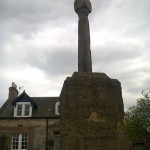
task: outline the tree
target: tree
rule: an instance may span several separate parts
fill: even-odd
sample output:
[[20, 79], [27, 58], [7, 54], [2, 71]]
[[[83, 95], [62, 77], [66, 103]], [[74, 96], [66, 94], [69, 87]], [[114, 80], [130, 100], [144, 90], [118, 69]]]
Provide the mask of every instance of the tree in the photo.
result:
[[134, 105], [129, 107], [125, 114], [125, 125], [127, 136], [132, 140], [142, 139], [147, 137], [150, 136], [150, 92], [144, 92], [143, 90], [142, 95], [142, 97], [138, 99], [137, 98], [137, 103]]

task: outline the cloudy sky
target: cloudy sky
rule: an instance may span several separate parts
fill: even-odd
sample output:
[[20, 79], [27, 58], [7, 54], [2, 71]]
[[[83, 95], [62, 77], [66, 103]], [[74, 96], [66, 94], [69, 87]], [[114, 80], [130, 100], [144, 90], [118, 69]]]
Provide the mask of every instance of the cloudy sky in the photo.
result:
[[[71, 76], [74, 71], [77, 71], [77, 47], [78, 17], [74, 10], [73, 6], [74, 0], [0, 0], [0, 106], [4, 103], [8, 96], [8, 89], [11, 85], [11, 82], [15, 82], [18, 86], [24, 86], [23, 90], [25, 90], [29, 96], [59, 96], [64, 81], [67, 76]], [[93, 10], [89, 17], [91, 34], [91, 44], [93, 67], [93, 72], [104, 72], [111, 78], [118, 79], [122, 85], [122, 91], [125, 107], [126, 108], [134, 103], [136, 99], [141, 95], [141, 90], [150, 90], [150, 8], [150, 0], [91, 0], [93, 8]]]

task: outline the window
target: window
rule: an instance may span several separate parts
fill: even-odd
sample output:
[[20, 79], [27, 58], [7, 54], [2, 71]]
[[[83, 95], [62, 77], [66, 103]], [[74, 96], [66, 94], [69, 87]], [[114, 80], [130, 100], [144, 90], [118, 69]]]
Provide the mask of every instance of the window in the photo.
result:
[[30, 104], [25, 104], [24, 114], [25, 116], [29, 116], [30, 110]]
[[54, 137], [54, 150], [60, 150], [60, 134], [55, 134]]
[[145, 150], [145, 148], [144, 143], [134, 143], [133, 146], [133, 150]]
[[18, 104], [17, 107], [17, 116], [22, 116], [22, 108], [23, 108], [21, 104]]
[[30, 102], [17, 102], [15, 107], [14, 110], [14, 117], [31, 117], [32, 113], [32, 107]]
[[27, 150], [28, 148], [28, 138], [27, 134], [13, 134], [12, 139], [12, 145], [11, 150]]
[[60, 101], [56, 102], [55, 107], [55, 114], [59, 115], [60, 113], [60, 102], [58, 102]]

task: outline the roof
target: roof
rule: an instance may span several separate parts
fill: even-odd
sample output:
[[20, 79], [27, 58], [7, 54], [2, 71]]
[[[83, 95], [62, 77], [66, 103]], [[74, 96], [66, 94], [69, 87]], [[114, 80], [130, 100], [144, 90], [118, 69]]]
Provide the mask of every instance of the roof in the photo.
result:
[[18, 101], [21, 102], [21, 101], [23, 102], [25, 101], [25, 97], [29, 99], [26, 100], [29, 101], [34, 105], [32, 106], [36, 106], [37, 107], [33, 107], [32, 115], [33, 116], [29, 118], [33, 118], [52, 117], [57, 117], [60, 115], [56, 115], [55, 112], [55, 103], [59, 101], [59, 97], [30, 97], [24, 92], [25, 94], [22, 93], [21, 95], [14, 100], [8, 99], [1, 108], [0, 111], [0, 118], [12, 118], [10, 117], [15, 118], [13, 117], [14, 113], [14, 106]]
[[37, 109], [34, 110], [32, 114], [34, 114], [31, 116], [36, 117], [54, 117], [59, 116], [55, 114], [55, 103], [59, 101], [59, 97], [32, 97], [32, 99], [36, 102], [37, 106]]
[[31, 103], [33, 107], [33, 108], [37, 108], [37, 107], [36, 103], [32, 100], [33, 99], [29, 97], [25, 92], [25, 91], [15, 99], [11, 102], [13, 103], [11, 104], [16, 105], [17, 102], [31, 102]]

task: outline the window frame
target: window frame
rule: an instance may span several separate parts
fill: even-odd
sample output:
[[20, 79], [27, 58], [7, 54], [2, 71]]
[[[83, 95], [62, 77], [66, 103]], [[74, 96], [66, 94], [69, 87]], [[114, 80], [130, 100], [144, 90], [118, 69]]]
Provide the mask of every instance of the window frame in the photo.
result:
[[[32, 115], [32, 107], [31, 102], [17, 102], [15, 106], [14, 107], [14, 117], [31, 117]], [[21, 109], [19, 111], [18, 107], [19, 109], [21, 105]], [[28, 109], [27, 111], [26, 106], [29, 106], [27, 107]], [[25, 114], [28, 112], [28, 115]], [[17, 113], [20, 112], [20, 114]]]
[[[54, 134], [54, 150], [56, 150], [60, 149], [60, 134]], [[58, 144], [58, 145], [57, 146], [57, 144]]]
[[[13, 135], [12, 133], [12, 137], [11, 150], [28, 150], [28, 134], [26, 133], [20, 133], [22, 134], [18, 133], [14, 133]], [[16, 144], [16, 148], [15, 146]], [[24, 145], [24, 149], [23, 147]]]
[[58, 115], [60, 114], [60, 101], [57, 101], [55, 104], [55, 114]]

